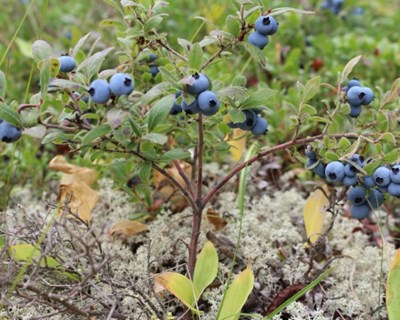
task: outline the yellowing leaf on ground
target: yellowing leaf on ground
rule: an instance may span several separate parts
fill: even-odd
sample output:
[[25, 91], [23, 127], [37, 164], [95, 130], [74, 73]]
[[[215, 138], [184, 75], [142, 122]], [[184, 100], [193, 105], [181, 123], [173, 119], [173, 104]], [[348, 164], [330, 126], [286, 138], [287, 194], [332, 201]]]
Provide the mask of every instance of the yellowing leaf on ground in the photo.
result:
[[[198, 255], [193, 276], [193, 283], [200, 295], [201, 295], [204, 290], [213, 282], [217, 275], [218, 269], [218, 258], [217, 251], [211, 241], [207, 241], [201, 251]], [[197, 300], [199, 297], [197, 295]]]
[[64, 156], [58, 155], [51, 160], [49, 164], [49, 169], [57, 171], [60, 171], [64, 173], [61, 179], [61, 184], [68, 185], [66, 184], [71, 184], [77, 181], [83, 182], [90, 186], [95, 182], [97, 178], [97, 174], [95, 170], [88, 168], [81, 167], [68, 163]]
[[196, 301], [196, 297], [199, 297], [199, 292], [194, 286], [192, 282], [186, 277], [178, 273], [172, 272], [163, 272], [165, 273], [158, 274], [154, 276], [155, 282], [159, 284], [171, 293], [182, 302], [185, 306], [189, 308], [194, 312], [198, 314], [200, 312], [194, 308]]
[[227, 136], [225, 140], [227, 140], [228, 144], [231, 146], [230, 151], [233, 160], [238, 162], [241, 158], [243, 154], [246, 147], [247, 142], [246, 133], [245, 131], [237, 128], [235, 128], [231, 137]]
[[96, 192], [92, 189], [85, 183], [81, 181], [66, 185], [60, 185], [59, 196], [59, 202], [60, 206], [59, 213], [63, 213], [65, 205], [70, 209], [72, 213], [79, 216], [79, 218], [87, 222], [91, 221], [91, 212], [97, 203], [99, 198]]
[[252, 290], [254, 285], [254, 275], [251, 268], [251, 264], [249, 262], [247, 268], [238, 275], [233, 281], [226, 292], [225, 297], [220, 307], [218, 314], [217, 320], [235, 320], [239, 319], [240, 313]]
[[228, 223], [226, 219], [222, 218], [218, 212], [210, 208], [209, 208], [206, 213], [206, 217], [209, 223], [210, 223], [214, 226], [217, 231], [223, 229], [227, 224]]
[[394, 258], [391, 264], [388, 277], [386, 291], [386, 303], [388, 311], [389, 320], [395, 320], [399, 319], [400, 315], [400, 249], [398, 249]]
[[139, 222], [135, 221], [128, 220], [124, 220], [116, 223], [110, 228], [109, 233], [110, 236], [115, 235], [121, 235], [126, 237], [130, 237], [144, 231], [148, 229], [148, 226]]
[[[329, 202], [329, 200], [320, 189], [318, 189], [311, 193], [307, 200], [303, 210], [303, 215], [306, 232], [307, 236], [309, 240], [312, 244], [316, 242], [322, 233], [324, 223], [326, 215], [325, 212], [326, 207]], [[328, 187], [325, 185], [322, 187], [326, 194], [328, 194]]]

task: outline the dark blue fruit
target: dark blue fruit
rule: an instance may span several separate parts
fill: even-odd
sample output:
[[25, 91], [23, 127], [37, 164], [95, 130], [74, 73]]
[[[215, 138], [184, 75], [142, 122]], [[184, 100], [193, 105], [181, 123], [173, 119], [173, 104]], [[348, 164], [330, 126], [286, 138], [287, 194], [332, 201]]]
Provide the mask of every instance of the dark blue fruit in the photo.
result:
[[150, 63], [155, 61], [158, 57], [158, 56], [152, 53], [150, 53], [148, 57], [148, 60]]
[[246, 118], [242, 123], [238, 123], [238, 128], [242, 129], [243, 130], [251, 130], [255, 125], [257, 121], [257, 114], [252, 110], [243, 110], [244, 115], [245, 113]]
[[398, 164], [393, 166], [392, 166], [390, 174], [390, 178], [392, 182], [396, 183], [400, 183], [400, 165]]
[[248, 37], [248, 42], [256, 46], [262, 50], [267, 44], [268, 44], [269, 40], [268, 36], [262, 34], [256, 31], [254, 32], [252, 32]]
[[391, 180], [390, 175], [391, 171], [388, 168], [384, 167], [380, 167], [376, 169], [373, 175], [374, 180], [376, 185], [380, 187], [386, 187], [390, 184]]
[[111, 93], [109, 85], [107, 81], [102, 79], [96, 79], [91, 83], [90, 88], [88, 92], [90, 95], [92, 101], [99, 104], [106, 103], [110, 98]]
[[364, 203], [364, 204], [357, 206], [352, 206], [351, 210], [351, 214], [352, 218], [358, 219], [362, 219], [367, 218], [370, 213], [371, 210], [368, 204]]
[[109, 86], [111, 91], [115, 96], [128, 95], [133, 91], [134, 87], [134, 83], [131, 76], [127, 74], [123, 73], [116, 73], [111, 77]]
[[152, 76], [152, 77], [156, 77], [159, 72], [159, 70], [158, 66], [153, 65], [151, 66], [150, 67], [150, 72]]
[[346, 94], [349, 104], [355, 106], [353, 107], [359, 106], [363, 103], [365, 95], [365, 93], [363, 89], [363, 87], [355, 86], [353, 86], [348, 90]]
[[357, 79], [354, 78], [350, 80], [347, 85], [347, 90], [351, 88], [352, 87], [356, 86], [360, 87], [362, 86], [360, 81]]
[[368, 197], [368, 204], [369, 204], [371, 208], [376, 209], [380, 207], [383, 203], [384, 202], [384, 198], [383, 193], [376, 189], [370, 189], [370, 193]]
[[365, 161], [364, 157], [358, 154], [354, 154], [351, 158], [350, 156], [350, 160], [356, 163], [358, 166], [363, 167], [364, 167], [365, 163]]
[[325, 175], [328, 182], [332, 183], [336, 183], [341, 182], [344, 178], [345, 177], [344, 170], [344, 166], [341, 162], [337, 161], [333, 161], [333, 162], [327, 164], [325, 171]]
[[363, 87], [364, 93], [365, 95], [362, 104], [364, 105], [368, 105], [372, 102], [375, 97], [373, 92], [370, 88], [366, 87]]
[[344, 172], [347, 177], [355, 177], [357, 175], [357, 171], [356, 167], [355, 167], [349, 163], [346, 163], [344, 166]]
[[11, 143], [16, 141], [20, 139], [22, 131], [18, 128], [5, 121], [2, 120], [0, 123], [0, 141], [7, 143]]
[[375, 185], [375, 181], [373, 176], [364, 176], [363, 179], [363, 185], [366, 187], [371, 188], [369, 187], [374, 187]]
[[204, 91], [205, 91], [209, 88], [210, 84], [210, 83], [207, 77], [203, 74], [196, 73], [190, 77], [194, 80], [193, 81], [192, 85], [187, 85], [187, 91], [192, 94], [197, 95]]
[[354, 187], [350, 189], [348, 193], [348, 199], [351, 204], [355, 206], [358, 206], [364, 204], [366, 200], [366, 192], [365, 188], [361, 187]]
[[251, 130], [253, 134], [257, 136], [259, 135], [266, 134], [266, 133], [268, 130], [268, 122], [263, 118], [258, 115], [257, 118], [256, 122], [254, 126]]
[[350, 104], [350, 111], [349, 115], [354, 118], [356, 118], [360, 116], [362, 109], [361, 105], [354, 105]]
[[332, 12], [337, 15], [339, 13], [344, 1], [345, 0], [332, 0]]
[[319, 163], [314, 169], [313, 167], [313, 172], [317, 175], [322, 178], [325, 178], [325, 165], [323, 163], [319, 162]]
[[182, 99], [181, 107], [184, 112], [188, 115], [196, 114], [200, 112], [200, 108], [199, 108], [197, 99], [194, 99], [189, 105], [183, 100]]
[[310, 159], [316, 160], [317, 158], [317, 154], [314, 150], [310, 149], [306, 149], [305, 154], [306, 157]]
[[257, 32], [263, 35], [270, 35], [275, 34], [278, 28], [278, 24], [273, 16], [260, 16], [255, 22], [255, 28]]
[[400, 184], [392, 182], [388, 185], [388, 193], [391, 195], [396, 197], [400, 197]]
[[208, 116], [216, 114], [219, 110], [220, 104], [218, 97], [216, 96], [214, 92], [206, 90], [199, 94], [198, 99], [198, 105], [202, 114]]
[[355, 186], [358, 182], [358, 177], [356, 176], [351, 177], [345, 176], [342, 182], [343, 182], [343, 185], [348, 186]]
[[58, 58], [60, 65], [60, 71], [63, 72], [70, 72], [76, 67], [76, 63], [74, 58], [70, 56], [66, 55], [65, 55], [58, 57]]

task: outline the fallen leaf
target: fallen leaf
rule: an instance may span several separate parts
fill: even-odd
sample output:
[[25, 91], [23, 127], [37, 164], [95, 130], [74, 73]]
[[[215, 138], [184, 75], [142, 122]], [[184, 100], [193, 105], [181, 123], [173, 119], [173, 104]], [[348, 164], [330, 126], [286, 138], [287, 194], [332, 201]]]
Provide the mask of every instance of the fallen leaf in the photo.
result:
[[71, 184], [65, 184], [60, 185], [59, 192], [59, 202], [61, 206], [58, 213], [63, 214], [63, 206], [67, 205], [71, 212], [79, 216], [79, 218], [89, 223], [91, 219], [91, 212], [97, 203], [99, 198], [96, 192], [92, 189], [83, 181], [79, 181]]
[[[308, 238], [310, 243], [314, 244], [318, 239], [322, 233], [322, 231], [326, 215], [325, 212], [326, 207], [329, 201], [322, 191], [318, 189], [311, 194], [307, 200], [303, 210], [303, 215], [306, 232]], [[326, 194], [330, 194], [327, 185], [325, 185], [322, 187]]]
[[64, 156], [58, 155], [51, 160], [49, 164], [49, 169], [57, 171], [60, 171], [64, 173], [61, 179], [61, 184], [66, 185], [71, 184], [78, 181], [83, 182], [90, 186], [97, 180], [97, 174], [95, 170], [88, 168], [81, 167], [68, 163]]
[[400, 249], [398, 249], [394, 258], [391, 263], [388, 277], [387, 281], [386, 296], [386, 303], [389, 316], [389, 320], [393, 320], [397, 319], [400, 314]]
[[209, 208], [206, 213], [206, 217], [209, 223], [210, 223], [214, 226], [216, 231], [218, 231], [224, 228], [227, 224], [228, 223], [224, 218], [220, 217], [219, 212], [216, 211], [211, 208]]
[[227, 140], [228, 144], [231, 146], [230, 151], [233, 160], [238, 162], [241, 158], [243, 154], [246, 147], [247, 141], [246, 132], [240, 129], [237, 128], [233, 130], [233, 133], [230, 139], [228, 135], [225, 140]]
[[148, 226], [139, 222], [130, 220], [124, 220], [116, 223], [110, 228], [109, 232], [109, 236], [117, 235], [121, 235], [126, 237], [130, 237], [137, 234], [147, 230]]

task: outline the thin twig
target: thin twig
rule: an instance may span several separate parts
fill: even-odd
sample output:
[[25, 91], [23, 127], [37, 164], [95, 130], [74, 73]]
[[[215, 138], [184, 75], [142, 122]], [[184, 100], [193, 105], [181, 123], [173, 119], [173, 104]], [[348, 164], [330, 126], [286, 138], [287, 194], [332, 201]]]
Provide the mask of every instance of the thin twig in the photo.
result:
[[194, 194], [194, 191], [191, 183], [189, 179], [186, 175], [184, 171], [179, 162], [180, 161], [174, 160], [173, 162], [175, 166], [178, 171], [179, 174], [185, 183], [188, 189], [192, 196], [193, 198]]

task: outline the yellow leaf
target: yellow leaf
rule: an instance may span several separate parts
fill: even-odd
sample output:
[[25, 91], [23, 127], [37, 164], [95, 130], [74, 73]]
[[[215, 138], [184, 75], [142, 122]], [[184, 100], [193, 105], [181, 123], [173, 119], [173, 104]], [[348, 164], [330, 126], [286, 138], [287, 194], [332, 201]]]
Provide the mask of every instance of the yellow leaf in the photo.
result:
[[[312, 244], [317, 241], [322, 232], [324, 221], [326, 216], [325, 209], [329, 201], [326, 197], [321, 190], [317, 189], [311, 194], [307, 200], [303, 210], [303, 215], [307, 237]], [[322, 187], [326, 194], [328, 194], [328, 187], [325, 185]]]
[[93, 185], [97, 178], [97, 174], [95, 170], [88, 168], [81, 167], [71, 164], [67, 162], [64, 156], [58, 155], [51, 160], [49, 164], [49, 169], [57, 171], [60, 171], [64, 173], [61, 179], [61, 184], [71, 184], [78, 181], [86, 183], [89, 186]]
[[394, 320], [398, 319], [400, 315], [400, 249], [398, 249], [394, 258], [390, 266], [386, 290], [386, 303], [388, 311], [389, 319]]
[[218, 257], [217, 252], [213, 244], [208, 240], [201, 251], [197, 257], [193, 278], [193, 283], [199, 293], [196, 300], [197, 301], [204, 290], [213, 282], [217, 275], [218, 269]]
[[144, 231], [148, 229], [148, 226], [139, 222], [135, 221], [128, 220], [124, 220], [116, 223], [110, 228], [109, 233], [110, 236], [115, 235], [122, 235], [126, 237], [130, 237], [134, 235]]
[[91, 219], [91, 212], [97, 203], [99, 198], [96, 192], [85, 183], [80, 181], [71, 184], [65, 185], [60, 185], [59, 196], [59, 202], [61, 206], [59, 210], [59, 214], [62, 214], [64, 205], [66, 205], [70, 209], [72, 213], [79, 216], [79, 218], [89, 223]]
[[244, 305], [253, 288], [254, 284], [254, 275], [252, 271], [250, 262], [249, 262], [246, 269], [239, 274], [233, 281], [226, 292], [225, 297], [220, 307], [218, 314], [217, 320], [234, 320], [239, 319], [240, 312]]
[[230, 150], [232, 157], [234, 161], [239, 161], [241, 158], [245, 150], [247, 141], [246, 132], [240, 129], [237, 128], [233, 130], [233, 132], [232, 137], [227, 141], [230, 146], [231, 146]]
[[194, 286], [192, 282], [186, 277], [178, 273], [172, 272], [167, 272], [155, 275], [155, 282], [159, 284], [171, 293], [180, 300], [183, 304], [194, 312], [198, 314], [201, 312], [195, 309], [194, 306], [196, 301], [196, 297], [199, 297], [199, 292]]

